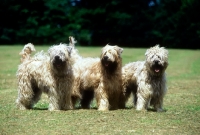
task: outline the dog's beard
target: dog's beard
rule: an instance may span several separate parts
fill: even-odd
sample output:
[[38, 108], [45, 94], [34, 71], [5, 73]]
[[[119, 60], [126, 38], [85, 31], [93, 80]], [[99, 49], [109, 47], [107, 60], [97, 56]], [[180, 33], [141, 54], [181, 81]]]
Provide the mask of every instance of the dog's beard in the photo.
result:
[[64, 69], [64, 68], [66, 64], [66, 62], [60, 61], [55, 61], [53, 62], [54, 68], [55, 68], [59, 70]]
[[158, 73], [156, 74], [160, 74], [162, 72], [163, 68], [163, 66], [158, 64], [153, 64], [155, 65], [151, 65], [153, 66], [151, 67], [155, 74]]
[[158, 76], [162, 75], [165, 69], [164, 65], [163, 65], [159, 62], [155, 62], [151, 63], [148, 63], [149, 69], [150, 70], [152, 75], [157, 76]]
[[107, 59], [103, 58], [101, 61], [102, 65], [103, 65], [104, 69], [110, 73], [112, 73], [116, 71], [117, 67], [117, 63], [115, 60], [114, 62], [110, 61]]
[[66, 67], [66, 61], [64, 61], [61, 59], [59, 58], [61, 57], [55, 57], [53, 60], [53, 67], [58, 71], [63, 71]]

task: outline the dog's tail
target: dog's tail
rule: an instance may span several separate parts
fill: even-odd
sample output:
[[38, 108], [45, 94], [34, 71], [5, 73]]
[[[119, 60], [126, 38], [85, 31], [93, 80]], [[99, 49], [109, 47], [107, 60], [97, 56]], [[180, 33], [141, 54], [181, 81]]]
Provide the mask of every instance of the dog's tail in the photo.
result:
[[69, 36], [69, 46], [75, 47], [75, 44], [78, 42], [74, 40], [76, 39], [73, 37], [73, 36]]
[[20, 56], [21, 54], [21, 60], [20, 58], [21, 63], [26, 60], [31, 58], [30, 57], [30, 56], [32, 52], [36, 51], [34, 45], [32, 43], [28, 43], [28, 45], [27, 43], [19, 54]]
[[71, 53], [72, 58], [73, 56], [72, 60], [73, 58], [74, 63], [79, 60], [83, 58], [79, 55], [77, 48], [76, 50], [75, 45], [76, 43], [78, 42], [74, 40], [76, 39], [72, 36], [70, 36], [69, 39], [69, 46], [73, 47], [72, 48]]

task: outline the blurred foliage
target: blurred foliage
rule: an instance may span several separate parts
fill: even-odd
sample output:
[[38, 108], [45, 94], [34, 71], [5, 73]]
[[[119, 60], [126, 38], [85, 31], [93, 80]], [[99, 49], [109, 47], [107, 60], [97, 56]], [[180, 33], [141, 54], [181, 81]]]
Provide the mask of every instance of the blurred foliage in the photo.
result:
[[62, 42], [68, 43], [68, 36], [72, 35], [78, 40], [79, 45], [95, 45], [116, 44], [120, 46], [139, 47], [148, 47], [156, 44], [160, 44], [169, 48], [189, 48], [193, 49], [200, 48], [200, 18], [199, 16], [200, 0], [136, 0], [132, 1], [114, 0], [105, 1], [83, 0], [1, 0], [0, 9], [0, 44], [25, 44], [29, 42], [36, 44], [54, 44]]

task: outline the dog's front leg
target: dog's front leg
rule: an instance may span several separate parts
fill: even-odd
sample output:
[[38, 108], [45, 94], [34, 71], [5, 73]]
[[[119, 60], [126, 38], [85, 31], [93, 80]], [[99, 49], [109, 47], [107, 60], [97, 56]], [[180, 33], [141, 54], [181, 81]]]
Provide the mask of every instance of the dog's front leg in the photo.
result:
[[52, 88], [48, 94], [49, 100], [49, 106], [48, 110], [52, 111], [59, 110], [60, 110], [59, 102], [59, 98], [60, 98], [57, 93], [56, 90], [53, 89]]
[[109, 110], [109, 103], [106, 92], [104, 91], [103, 86], [102, 84], [102, 87], [100, 83], [99, 86], [97, 90], [95, 90], [96, 94], [95, 92], [98, 106], [98, 110], [103, 111]]
[[137, 96], [136, 110], [146, 110], [147, 108], [146, 107], [148, 103], [147, 102], [145, 98], [144, 100], [144, 96], [143, 98], [139, 93]]
[[70, 93], [67, 93], [66, 96], [63, 97], [63, 101], [65, 101], [61, 103], [62, 108], [60, 109], [65, 110], [70, 110], [74, 109], [73, 104], [71, 98], [72, 97]]
[[137, 97], [136, 110], [147, 110], [150, 103], [150, 102], [152, 95], [151, 88], [148, 84], [147, 87], [144, 87], [144, 85], [140, 86], [139, 84], [137, 92]]
[[164, 111], [162, 107], [163, 105], [163, 98], [161, 97], [158, 101], [158, 102], [154, 104], [154, 109], [158, 112], [164, 112], [165, 110]]

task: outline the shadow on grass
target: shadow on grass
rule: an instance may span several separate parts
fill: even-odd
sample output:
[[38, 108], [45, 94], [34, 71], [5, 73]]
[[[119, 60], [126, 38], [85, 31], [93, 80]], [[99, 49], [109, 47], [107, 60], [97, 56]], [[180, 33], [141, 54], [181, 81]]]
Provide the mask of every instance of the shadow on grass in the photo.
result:
[[[158, 112], [156, 110], [152, 108], [148, 108], [147, 111], [150, 112]], [[167, 112], [166, 108], [165, 110], [164, 108], [162, 112], [161, 110], [161, 114], [163, 112]]]
[[[89, 108], [81, 108], [80, 106], [76, 106], [74, 110], [97, 110], [99, 109], [95, 106], [93, 106]], [[130, 110], [134, 108], [135, 107], [127, 107], [123, 108], [115, 109], [110, 109], [109, 111], [122, 110]]]
[[[79, 105], [77, 108], [76, 106], [74, 110], [98, 110], [98, 108], [96, 107], [92, 107], [88, 109], [89, 108], [81, 108]], [[48, 110], [48, 107], [41, 108], [39, 107], [34, 107], [33, 110]], [[122, 110], [127, 110], [136, 109], [133, 107], [128, 106], [127, 108], [127, 106], [123, 109], [119, 109]], [[158, 112], [156, 110], [152, 108], [148, 108], [147, 111], [148, 112]], [[108, 110], [111, 111], [120, 110], [118, 109], [111, 109], [113, 110]], [[167, 112], [167, 110], [165, 109], [161, 112]]]
[[44, 108], [34, 107], [33, 110], [48, 110], [48, 108]]
[[76, 105], [75, 110], [97, 110], [99, 108], [95, 107], [85, 108], [81, 108], [81, 106], [77, 106]]
[[[136, 110], [134, 106], [127, 106], [126, 105], [125, 110], [129, 110], [132, 109]], [[149, 108], [148, 107], [147, 112], [158, 112], [153, 108]], [[164, 110], [160, 112], [167, 112], [167, 109], [162, 109]]]

